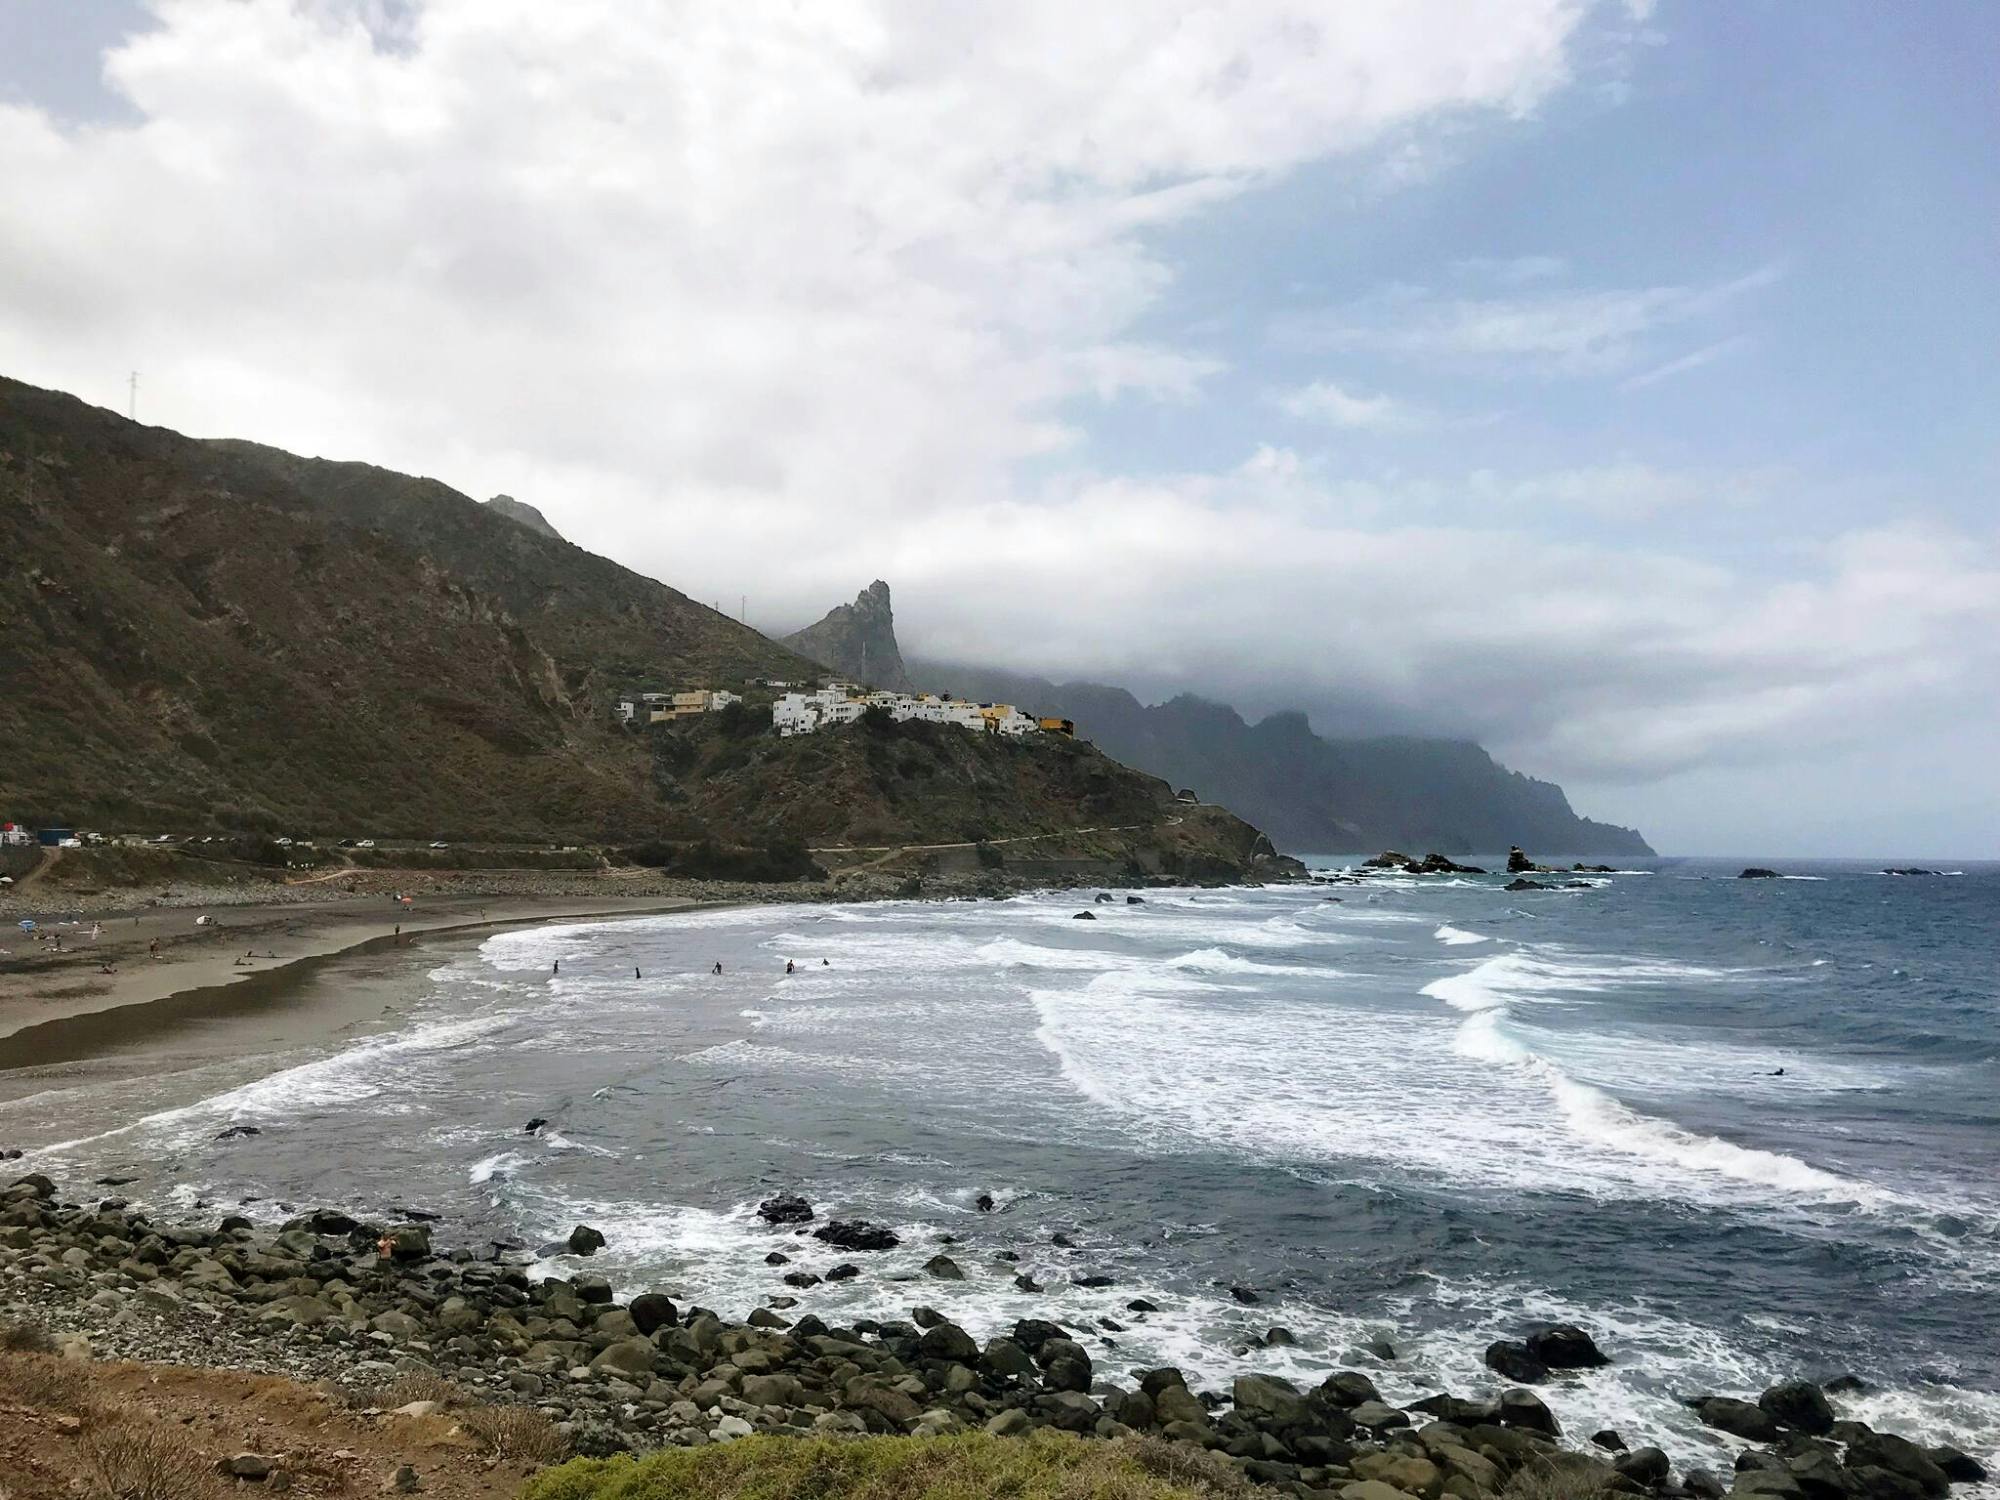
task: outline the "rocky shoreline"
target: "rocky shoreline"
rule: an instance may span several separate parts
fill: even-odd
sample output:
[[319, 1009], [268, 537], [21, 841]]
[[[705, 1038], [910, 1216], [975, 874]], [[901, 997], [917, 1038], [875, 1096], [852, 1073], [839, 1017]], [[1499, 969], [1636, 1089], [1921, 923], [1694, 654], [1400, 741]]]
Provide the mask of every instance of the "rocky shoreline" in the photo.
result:
[[[1493, 1400], [1438, 1393], [1399, 1408], [1386, 1403], [1365, 1373], [1339, 1370], [1313, 1389], [1248, 1371], [1226, 1392], [1195, 1391], [1176, 1369], [1144, 1371], [1133, 1386], [1107, 1380], [1068, 1328], [1030, 1317], [984, 1342], [923, 1306], [906, 1320], [831, 1326], [783, 1294], [739, 1323], [650, 1291], [620, 1303], [603, 1276], [531, 1279], [522, 1255], [435, 1245], [429, 1223], [369, 1224], [324, 1208], [271, 1229], [234, 1216], [210, 1227], [158, 1222], [119, 1200], [66, 1203], [48, 1178], [31, 1174], [0, 1190], [0, 1325], [34, 1324], [70, 1355], [264, 1371], [337, 1386], [362, 1399], [417, 1371], [435, 1373], [475, 1401], [538, 1408], [582, 1455], [724, 1441], [757, 1433], [936, 1435], [976, 1428], [1004, 1436], [1046, 1427], [1098, 1437], [1138, 1432], [1225, 1456], [1251, 1481], [1309, 1500], [1484, 1500], [1526, 1473], [1561, 1473], [1579, 1496], [1601, 1490], [1713, 1500], [1728, 1493], [1780, 1500], [1941, 1500], [1952, 1485], [1986, 1478], [1976, 1459], [1840, 1420], [1820, 1386], [1789, 1380], [1748, 1399], [1690, 1392], [1689, 1404], [1707, 1425], [1746, 1441], [1730, 1476], [1679, 1465], [1657, 1447], [1630, 1450], [1609, 1431], [1576, 1441], [1528, 1386], [1609, 1363], [1585, 1330], [1547, 1327], [1487, 1349], [1486, 1364], [1512, 1383]], [[886, 1231], [853, 1222], [822, 1222], [807, 1201], [786, 1194], [763, 1205], [774, 1232], [809, 1233], [865, 1259]], [[580, 1225], [564, 1248], [587, 1254], [602, 1238]], [[963, 1273], [941, 1253], [924, 1270], [947, 1281]]]

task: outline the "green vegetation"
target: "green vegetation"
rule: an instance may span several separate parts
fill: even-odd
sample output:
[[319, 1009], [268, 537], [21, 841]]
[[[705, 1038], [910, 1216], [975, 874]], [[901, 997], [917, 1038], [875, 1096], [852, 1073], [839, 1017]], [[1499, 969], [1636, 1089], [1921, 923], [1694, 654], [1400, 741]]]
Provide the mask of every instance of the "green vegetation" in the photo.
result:
[[682, 846], [654, 840], [625, 851], [631, 862], [681, 877], [766, 883], [825, 878], [827, 872], [815, 862], [801, 839], [780, 837], [753, 848], [723, 846], [706, 839]]
[[1045, 1430], [1024, 1438], [998, 1438], [981, 1433], [937, 1438], [881, 1437], [834, 1439], [758, 1437], [705, 1447], [663, 1450], [643, 1458], [583, 1459], [546, 1471], [530, 1482], [522, 1500], [989, 1500], [1233, 1500], [1251, 1493], [1247, 1482], [1219, 1460], [1160, 1441], [1130, 1438], [1106, 1442]]

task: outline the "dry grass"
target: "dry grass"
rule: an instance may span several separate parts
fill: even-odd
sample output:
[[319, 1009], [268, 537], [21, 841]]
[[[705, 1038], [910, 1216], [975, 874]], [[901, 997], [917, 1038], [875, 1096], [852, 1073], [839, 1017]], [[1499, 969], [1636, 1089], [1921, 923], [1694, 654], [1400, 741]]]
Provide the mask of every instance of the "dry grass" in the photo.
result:
[[349, 1404], [363, 1408], [395, 1409], [417, 1402], [435, 1402], [442, 1411], [465, 1406], [469, 1399], [461, 1387], [431, 1370], [415, 1367], [402, 1371], [388, 1386], [357, 1389], [348, 1395]]
[[1135, 1464], [1147, 1474], [1169, 1485], [1219, 1497], [1249, 1497], [1259, 1493], [1258, 1489], [1236, 1468], [1218, 1454], [1150, 1436], [1135, 1435], [1120, 1440], [1114, 1445], [1128, 1453]]
[[215, 1469], [180, 1428], [149, 1420], [130, 1421], [118, 1420], [85, 1435], [82, 1444], [87, 1492], [92, 1500], [208, 1500], [220, 1494], [221, 1487]]
[[0, 1322], [0, 1352], [51, 1354], [57, 1351], [54, 1339], [40, 1324], [24, 1320]]
[[569, 1456], [569, 1441], [544, 1414], [530, 1407], [504, 1405], [475, 1408], [463, 1414], [459, 1425], [495, 1456], [505, 1461], [524, 1461], [545, 1465], [559, 1462]]
[[547, 1471], [530, 1482], [522, 1500], [905, 1500], [1163, 1500], [1242, 1500], [1249, 1488], [1241, 1478], [1165, 1451], [1165, 1444], [1088, 1440], [1043, 1430], [1018, 1440], [977, 1433], [930, 1439], [899, 1437], [818, 1439], [765, 1436], [691, 1449], [665, 1449], [641, 1459], [578, 1460]]
[[1558, 1454], [1526, 1464], [1510, 1478], [1501, 1493], [1502, 1500], [1596, 1500], [1609, 1489], [1610, 1472], [1606, 1467], [1580, 1455]]
[[0, 1395], [26, 1406], [60, 1413], [81, 1414], [91, 1409], [90, 1381], [84, 1367], [45, 1353], [0, 1353]]

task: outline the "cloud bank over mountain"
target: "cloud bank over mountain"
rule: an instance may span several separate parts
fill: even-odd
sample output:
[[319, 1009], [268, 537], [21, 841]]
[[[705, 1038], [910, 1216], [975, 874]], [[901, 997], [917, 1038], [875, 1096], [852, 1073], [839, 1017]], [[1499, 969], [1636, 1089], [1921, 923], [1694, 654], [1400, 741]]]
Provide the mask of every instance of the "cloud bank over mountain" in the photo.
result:
[[[1876, 743], [1888, 724], [1930, 733], [2000, 667], [2000, 557], [1994, 532], [1920, 504], [1820, 504], [1814, 477], [1733, 454], [1574, 453], [1516, 436], [1537, 401], [1667, 398], [1764, 346], [1759, 321], [1799, 274], [1780, 256], [1667, 278], [1467, 243], [1421, 274], [1213, 299], [1193, 241], [1314, 192], [1309, 220], [1338, 227], [1442, 191], [1487, 142], [1530, 136], [1575, 99], [1612, 111], [1660, 21], [1646, 5], [1553, 0], [1352, 4], [922, 6], [891, 0], [788, 7], [695, 0], [150, 0], [102, 55], [102, 95], [0, 92], [0, 371], [114, 404], [136, 366], [142, 419], [431, 473], [471, 493], [520, 495], [568, 536], [777, 629], [802, 625], [854, 577], [895, 577], [908, 635], [929, 655], [1202, 692], [1243, 704], [1472, 735], [1534, 772], [1616, 787]], [[1655, 826], [1640, 793], [1610, 811]]]

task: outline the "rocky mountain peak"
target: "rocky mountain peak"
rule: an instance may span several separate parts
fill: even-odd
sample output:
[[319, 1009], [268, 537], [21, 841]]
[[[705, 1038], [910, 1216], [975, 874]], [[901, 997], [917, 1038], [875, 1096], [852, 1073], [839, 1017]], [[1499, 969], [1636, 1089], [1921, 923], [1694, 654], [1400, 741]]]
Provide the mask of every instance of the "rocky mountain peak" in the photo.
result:
[[494, 495], [485, 503], [491, 510], [529, 529], [556, 540], [565, 540], [536, 507], [505, 494]]
[[879, 578], [862, 590], [851, 604], [839, 605], [813, 625], [784, 638], [784, 645], [842, 675], [872, 686], [899, 691], [912, 690], [896, 638], [890, 587]]

